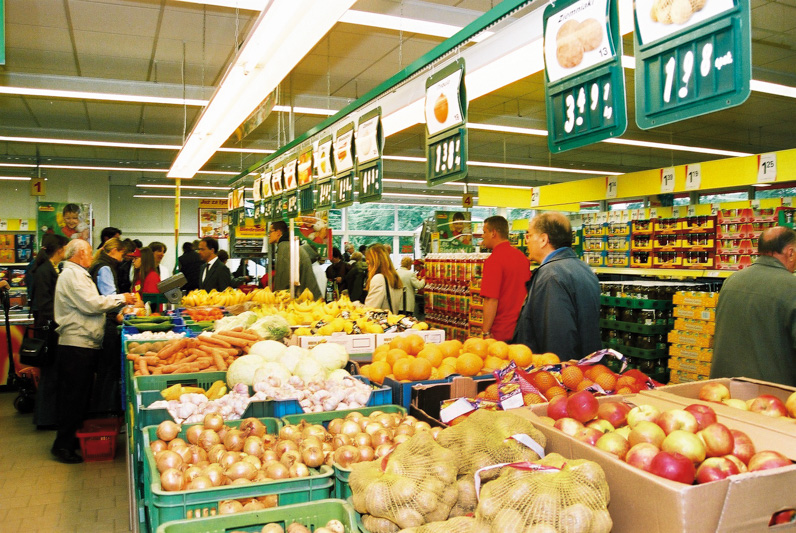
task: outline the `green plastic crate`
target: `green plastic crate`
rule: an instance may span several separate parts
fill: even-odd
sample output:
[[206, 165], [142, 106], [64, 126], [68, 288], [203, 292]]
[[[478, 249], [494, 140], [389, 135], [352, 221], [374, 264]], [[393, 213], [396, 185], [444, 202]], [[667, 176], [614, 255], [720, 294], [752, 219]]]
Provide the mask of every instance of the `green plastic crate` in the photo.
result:
[[259, 533], [265, 524], [276, 523], [286, 529], [289, 524], [297, 522], [314, 531], [323, 526], [330, 520], [337, 519], [344, 525], [346, 533], [358, 533], [356, 512], [350, 504], [341, 500], [329, 499], [315, 502], [292, 505], [258, 511], [245, 512], [229, 515], [195, 519], [189, 519], [170, 522], [162, 525], [157, 529], [157, 533], [225, 533], [232, 530]]
[[[146, 461], [145, 478], [145, 503], [147, 508], [149, 528], [153, 532], [162, 524], [175, 520], [182, 520], [186, 518], [189, 511], [201, 512], [205, 509], [217, 509], [218, 503], [224, 500], [248, 498], [274, 494], [278, 496], [279, 506], [328, 499], [332, 497], [334, 489], [333, 468], [325, 465], [321, 466], [316, 474], [303, 478], [297, 478], [244, 485], [227, 485], [210, 489], [172, 492], [162, 491], [155, 461], [149, 445], [150, 439], [156, 438], [156, 427], [146, 427], [144, 433], [144, 448]], [[282, 425], [280, 421], [271, 419], [268, 425], [269, 432], [273, 432], [273, 428]], [[179, 436], [184, 436], [184, 427]], [[227, 425], [234, 426], [231, 421]]]
[[635, 333], [645, 335], [663, 335], [668, 333], [671, 329], [668, 324], [658, 324], [648, 325], [632, 322], [628, 322], [605, 319], [600, 319], [600, 327], [602, 328]]
[[673, 305], [671, 300], [655, 300], [636, 298], [624, 298], [601, 295], [600, 300], [601, 305], [615, 307], [621, 307], [639, 309], [658, 309], [662, 310], [671, 309]]
[[405, 416], [408, 411], [401, 406], [395, 405], [380, 405], [382, 406], [366, 407], [353, 409], [323, 412], [319, 413], [303, 413], [284, 416], [281, 420], [286, 425], [299, 424], [302, 420], [312, 424], [320, 424], [327, 428], [331, 420], [345, 417], [352, 412], [358, 412], [368, 416], [375, 411], [381, 411], [387, 413], [398, 413]]
[[626, 356], [631, 357], [645, 359], [658, 359], [668, 357], [668, 348], [650, 349], [645, 349], [633, 347], [630, 347], [620, 343], [610, 342], [603, 342], [603, 347], [615, 350]]

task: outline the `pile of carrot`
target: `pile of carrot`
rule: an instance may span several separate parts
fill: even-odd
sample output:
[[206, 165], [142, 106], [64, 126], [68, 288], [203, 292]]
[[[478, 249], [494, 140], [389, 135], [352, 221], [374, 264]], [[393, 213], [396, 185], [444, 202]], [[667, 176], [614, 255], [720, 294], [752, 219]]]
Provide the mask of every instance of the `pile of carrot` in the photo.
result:
[[255, 332], [241, 328], [236, 328], [209, 334], [203, 334], [195, 338], [185, 338], [172, 341], [163, 346], [159, 351], [149, 351], [143, 354], [127, 354], [126, 358], [134, 362], [135, 376], [204, 372], [211, 371], [226, 371], [229, 365], [238, 357], [249, 352], [251, 346], [262, 339]]

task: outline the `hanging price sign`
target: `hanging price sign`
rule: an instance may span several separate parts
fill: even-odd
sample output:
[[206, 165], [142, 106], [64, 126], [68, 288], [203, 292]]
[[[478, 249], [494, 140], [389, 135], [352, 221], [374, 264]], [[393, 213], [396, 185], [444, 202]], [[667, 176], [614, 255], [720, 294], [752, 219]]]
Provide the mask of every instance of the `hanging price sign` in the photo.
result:
[[624, 73], [621, 63], [622, 46], [618, 15], [617, 0], [566, 0], [549, 4], [544, 11], [545, 94], [548, 131], [548, 145], [551, 152], [556, 153], [584, 146], [611, 137], [622, 136], [627, 126]]
[[383, 133], [381, 125], [381, 108], [379, 107], [367, 113], [360, 118], [356, 133], [357, 168], [356, 173], [359, 185], [358, 194], [358, 201], [362, 204], [382, 200], [382, 166], [381, 151], [383, 144]]
[[283, 200], [285, 213], [284, 214], [289, 218], [293, 218], [297, 216], [299, 212], [299, 191], [295, 191], [287, 193], [286, 192]]
[[463, 178], [467, 175], [467, 158], [468, 134], [466, 126], [467, 102], [464, 82], [465, 66], [464, 59], [460, 58], [446, 66], [426, 80], [425, 110], [426, 126], [426, 156], [427, 160], [426, 177], [429, 187]]
[[699, 190], [701, 186], [701, 164], [693, 164], [691, 165], [686, 165], [686, 179], [685, 190]]
[[666, 0], [635, 0], [634, 5], [635, 37], [635, 82], [636, 122], [641, 129], [648, 129], [739, 105], [747, 99], [750, 93], [751, 67], [750, 0], [709, 0], [705, 2], [682, 3]]
[[334, 163], [336, 175], [332, 182], [335, 195], [334, 204], [336, 208], [346, 207], [352, 205], [354, 200], [354, 189], [353, 185], [354, 177], [355, 156], [354, 131], [354, 123], [351, 122], [336, 130], [334, 137]]
[[618, 190], [618, 181], [617, 176], [607, 176], [606, 179], [606, 199], [612, 199], [617, 198]]
[[661, 186], [660, 193], [673, 193], [675, 185], [675, 171], [674, 167], [668, 167], [660, 169], [661, 177]]
[[334, 204], [336, 208], [340, 208], [352, 205], [354, 201], [354, 189], [353, 185], [354, 177], [353, 172], [349, 172], [349, 173], [341, 175], [334, 179], [335, 184], [334, 185], [336, 197]]
[[321, 210], [329, 209], [332, 207], [333, 189], [334, 184], [330, 178], [317, 183], [317, 198], [316, 209]]

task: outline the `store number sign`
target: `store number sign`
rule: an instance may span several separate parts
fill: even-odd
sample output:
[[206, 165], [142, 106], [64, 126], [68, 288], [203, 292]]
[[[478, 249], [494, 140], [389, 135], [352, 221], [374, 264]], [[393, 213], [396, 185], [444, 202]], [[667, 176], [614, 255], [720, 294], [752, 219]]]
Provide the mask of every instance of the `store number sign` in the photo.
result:
[[679, 3], [660, 0], [635, 0], [634, 5], [636, 65], [635, 71], [636, 121], [640, 128], [648, 129], [738, 105], [744, 102], [750, 94], [751, 64], [750, 0], [713, 0], [689, 4], [687, 9], [680, 9]]
[[463, 59], [459, 59], [446, 66], [426, 80], [425, 110], [426, 128], [426, 156], [427, 160], [426, 177], [429, 187], [463, 178], [467, 175], [467, 157], [468, 135], [466, 126], [467, 104], [464, 82], [465, 64]]
[[627, 126], [624, 75], [621, 64], [622, 44], [619, 30], [616, 0], [566, 0], [548, 5], [544, 14], [544, 33], [545, 83], [549, 149], [555, 153], [579, 147], [623, 134]]

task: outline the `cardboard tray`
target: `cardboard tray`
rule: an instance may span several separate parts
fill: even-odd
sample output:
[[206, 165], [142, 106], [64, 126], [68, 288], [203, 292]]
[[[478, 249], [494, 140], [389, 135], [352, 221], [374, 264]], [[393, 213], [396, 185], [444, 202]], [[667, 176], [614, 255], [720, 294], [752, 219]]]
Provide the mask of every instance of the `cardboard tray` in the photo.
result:
[[[753, 473], [740, 474], [723, 480], [700, 485], [686, 485], [661, 478], [635, 468], [613, 456], [587, 444], [581, 442], [539, 421], [538, 416], [546, 413], [547, 405], [541, 404], [532, 408], [518, 409], [513, 413], [529, 418], [547, 438], [546, 451], [559, 453], [565, 457], [593, 460], [603, 468], [610, 488], [611, 502], [608, 508], [614, 523], [612, 531], [616, 533], [635, 533], [639, 531], [654, 533], [680, 533], [765, 531], [773, 514], [779, 511], [796, 507], [796, 493], [791, 489], [796, 481], [796, 465]], [[718, 420], [731, 428], [746, 432], [756, 444], [758, 450], [772, 449], [783, 453], [792, 459], [796, 457], [796, 440], [780, 433], [725, 416], [721, 413]], [[651, 404], [662, 410], [680, 408], [681, 404], [658, 397], [646, 395], [628, 395], [623, 398], [632, 404]], [[777, 531], [795, 531], [796, 524], [777, 526]], [[615, 397], [603, 397], [600, 401], [616, 401]]]

